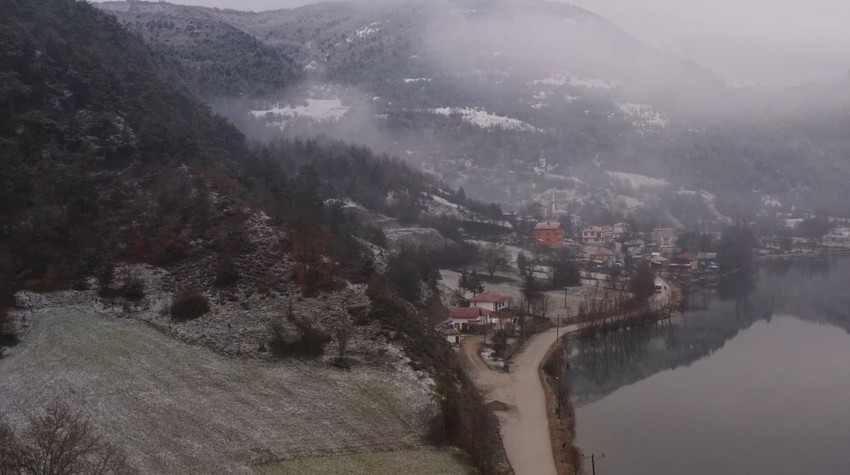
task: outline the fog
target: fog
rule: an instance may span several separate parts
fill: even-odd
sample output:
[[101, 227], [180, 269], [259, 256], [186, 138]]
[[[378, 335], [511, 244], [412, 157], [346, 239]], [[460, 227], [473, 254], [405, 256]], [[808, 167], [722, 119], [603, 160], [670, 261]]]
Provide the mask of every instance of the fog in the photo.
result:
[[586, 8], [606, 17], [638, 38], [663, 51], [690, 59], [716, 73], [732, 84], [796, 84], [807, 81], [828, 79], [844, 75], [850, 68], [850, 3], [843, 0], [716, 0], [709, 2], [698, 0], [571, 0], [570, 3]]

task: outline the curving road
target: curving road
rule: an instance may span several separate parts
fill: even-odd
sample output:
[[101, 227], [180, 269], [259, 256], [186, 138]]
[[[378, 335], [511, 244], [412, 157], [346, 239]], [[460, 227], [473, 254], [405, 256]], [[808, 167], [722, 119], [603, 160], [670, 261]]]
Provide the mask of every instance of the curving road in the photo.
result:
[[[507, 455], [513, 469], [517, 475], [557, 475], [550, 437], [544, 390], [539, 376], [538, 369], [547, 352], [556, 339], [556, 330], [552, 329], [532, 337], [518, 354], [514, 356], [510, 373], [497, 372], [488, 368], [478, 354], [484, 338], [479, 336], [465, 337], [463, 344], [463, 363], [476, 384], [483, 390], [487, 401], [500, 401], [508, 405], [509, 410], [505, 412], [497, 412], [501, 422], [501, 433]], [[561, 329], [561, 333], [567, 333], [576, 329], [571, 326]]]

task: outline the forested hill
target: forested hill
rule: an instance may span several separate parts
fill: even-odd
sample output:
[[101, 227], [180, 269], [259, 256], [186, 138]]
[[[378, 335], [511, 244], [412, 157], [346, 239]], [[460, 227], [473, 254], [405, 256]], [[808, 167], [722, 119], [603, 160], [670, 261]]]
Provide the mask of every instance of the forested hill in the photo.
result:
[[196, 92], [204, 98], [237, 97], [251, 97], [277, 92], [294, 82], [300, 75], [293, 59], [280, 49], [266, 45], [248, 34], [217, 18], [203, 9], [170, 5], [168, 10], [153, 8], [141, 11], [136, 4], [111, 4], [112, 11], [129, 30], [140, 35], [164, 58], [183, 65], [183, 76]]
[[0, 221], [0, 274], [22, 286], [47, 290], [79, 284], [106, 260], [127, 260], [168, 266], [187, 258], [224, 250], [249, 212], [263, 210], [282, 228], [299, 219], [299, 231], [326, 231], [346, 245], [329, 244], [318, 252], [339, 254], [334, 259], [359, 269], [366, 257], [350, 237], [369, 231], [331, 221], [328, 199], [351, 200], [388, 215], [416, 222], [422, 198], [436, 193], [454, 199], [438, 182], [389, 157], [375, 155], [367, 149], [329, 140], [281, 141], [262, 147], [249, 147], [238, 130], [197, 101], [167, 61], [159, 61], [141, 39], [87, 3], [69, 0], [1, 1], [0, 17], [0, 111]]
[[[611, 223], [632, 215], [655, 226], [696, 226], [741, 215], [818, 213], [842, 216], [850, 213], [846, 183], [850, 176], [845, 129], [849, 118], [846, 82], [826, 88], [784, 88], [768, 93], [760, 88], [732, 88], [689, 61], [668, 56], [644, 44], [592, 12], [554, 2], [451, 0], [410, 2], [325, 2], [289, 9], [256, 13], [138, 1], [97, 3], [132, 28], [142, 28], [151, 45], [161, 51], [180, 51], [171, 57], [191, 71], [198, 61], [173, 41], [178, 32], [160, 29], [159, 24], [195, 25], [200, 35], [233, 28], [294, 61], [298, 74], [283, 90], [252, 100], [242, 97], [213, 103], [253, 138], [300, 137], [321, 133], [395, 155], [435, 173], [476, 197], [516, 208], [535, 200], [595, 221], [598, 209], [615, 212]], [[203, 60], [220, 62], [222, 72], [230, 70], [233, 58], [211, 54]], [[267, 69], [261, 62], [256, 74], [240, 66], [237, 77], [262, 76]], [[246, 41], [240, 49], [248, 59], [253, 47]]]
[[[405, 301], [398, 296], [399, 285], [379, 272], [392, 269], [384, 233], [345, 213], [343, 205], [415, 225], [427, 200], [467, 199], [398, 161], [362, 148], [331, 140], [280, 140], [263, 147], [246, 144], [243, 134], [196, 99], [175, 62], [161, 59], [137, 36], [87, 2], [72, 0], [0, 0], [0, 347], [13, 343], [29, 323], [8, 312], [17, 290], [47, 292], [70, 289], [78, 292], [45, 296], [62, 300], [58, 307], [84, 302], [87, 310], [107, 301], [124, 318], [138, 318], [173, 337], [226, 354], [271, 360], [295, 357], [318, 358], [334, 334], [338, 342], [352, 335], [374, 353], [376, 337], [405, 354], [404, 370], [424, 371], [435, 385], [421, 388], [443, 404], [432, 414], [425, 414], [410, 436], [466, 449], [482, 473], [502, 473], [493, 467], [507, 465], [494, 416], [486, 410], [444, 337], [435, 331], [429, 316], [441, 309], [434, 278], [435, 263], [426, 259], [406, 262], [405, 280], [415, 289]], [[126, 449], [141, 450], [123, 435], [115, 440]], [[348, 324], [345, 338], [333, 330], [357, 317], [357, 325]], [[431, 292], [419, 299], [424, 278], [429, 276]], [[335, 405], [326, 398], [319, 406]]]

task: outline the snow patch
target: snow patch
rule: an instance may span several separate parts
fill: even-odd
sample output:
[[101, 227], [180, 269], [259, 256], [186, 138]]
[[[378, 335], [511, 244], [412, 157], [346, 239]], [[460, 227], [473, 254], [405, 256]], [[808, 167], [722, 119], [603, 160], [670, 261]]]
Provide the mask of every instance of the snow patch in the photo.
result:
[[581, 87], [589, 89], [595, 89], [612, 90], [624, 85], [621, 81], [598, 78], [585, 78], [570, 74], [558, 74], [545, 78], [531, 81], [529, 85], [564, 86], [568, 85], [576, 87]]
[[630, 173], [605, 171], [610, 177], [618, 180], [627, 182], [630, 187], [634, 189], [637, 189], [641, 187], [664, 187], [669, 186], [669, 182], [663, 179], [650, 177], [645, 175]]
[[340, 99], [336, 98], [330, 99], [306, 99], [307, 105], [277, 105], [271, 109], [250, 111], [253, 116], [259, 118], [263, 117], [270, 118], [281, 117], [279, 124], [282, 128], [289, 120], [297, 118], [305, 118], [320, 122], [334, 122], [339, 120], [348, 112], [349, 108], [343, 105]]
[[538, 131], [540, 130], [527, 123], [518, 119], [493, 114], [478, 108], [460, 108], [445, 107], [441, 108], [432, 109], [431, 112], [439, 115], [448, 116], [459, 113], [464, 121], [482, 128], [498, 128], [510, 130], [529, 131]]
[[643, 130], [657, 130], [665, 128], [669, 125], [669, 121], [665, 115], [657, 111], [649, 105], [633, 103], [616, 103], [620, 116], [630, 121], [637, 128]]

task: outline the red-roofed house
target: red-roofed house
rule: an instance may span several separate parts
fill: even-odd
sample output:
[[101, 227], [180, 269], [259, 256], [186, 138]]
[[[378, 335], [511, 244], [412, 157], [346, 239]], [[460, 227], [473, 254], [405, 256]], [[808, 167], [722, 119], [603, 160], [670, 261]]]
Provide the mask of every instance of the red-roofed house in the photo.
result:
[[489, 325], [491, 323], [490, 318], [492, 312], [486, 309], [477, 307], [468, 307], [464, 308], [455, 308], [451, 309], [451, 325], [458, 327], [462, 331], [468, 331], [473, 327]]
[[560, 223], [556, 221], [546, 221], [537, 223], [534, 229], [533, 236], [536, 243], [552, 246], [560, 246], [563, 244], [564, 236], [564, 230]]
[[616, 259], [616, 253], [609, 249], [600, 247], [592, 251], [589, 255], [591, 262], [599, 264], [608, 265], [613, 265]]
[[686, 252], [681, 254], [680, 254], [671, 259], [670, 265], [671, 267], [688, 268], [693, 270], [697, 270], [698, 266], [698, 256], [691, 252]]
[[486, 309], [493, 312], [497, 312], [510, 307], [510, 298], [499, 294], [491, 293], [483, 293], [472, 298], [470, 301], [471, 306]]

